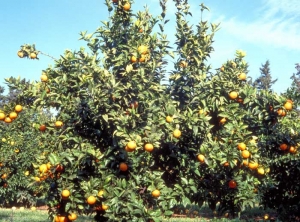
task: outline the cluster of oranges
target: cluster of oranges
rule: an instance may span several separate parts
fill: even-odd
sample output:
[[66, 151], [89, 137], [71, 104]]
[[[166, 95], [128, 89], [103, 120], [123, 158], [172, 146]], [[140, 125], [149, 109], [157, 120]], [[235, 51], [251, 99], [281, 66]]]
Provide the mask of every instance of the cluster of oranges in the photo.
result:
[[38, 52], [34, 51], [32, 52], [28, 52], [24, 50], [19, 50], [17, 53], [18, 57], [20, 58], [29, 57], [31, 59], [38, 59], [37, 56]]
[[20, 105], [16, 105], [14, 111], [13, 111], [8, 114], [6, 114], [2, 111], [0, 111], [0, 121], [4, 121], [6, 123], [10, 123], [18, 117], [18, 113], [22, 111], [23, 109], [24, 108]]

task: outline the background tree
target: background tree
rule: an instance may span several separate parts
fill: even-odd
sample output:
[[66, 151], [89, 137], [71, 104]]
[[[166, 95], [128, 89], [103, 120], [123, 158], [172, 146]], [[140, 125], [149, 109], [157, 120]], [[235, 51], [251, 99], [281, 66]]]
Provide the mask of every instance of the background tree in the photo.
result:
[[260, 69], [261, 75], [261, 76], [256, 79], [253, 83], [252, 85], [258, 89], [262, 90], [271, 90], [272, 85], [277, 81], [277, 79], [273, 80], [270, 72], [270, 64], [268, 59], [265, 64], [264, 63]]

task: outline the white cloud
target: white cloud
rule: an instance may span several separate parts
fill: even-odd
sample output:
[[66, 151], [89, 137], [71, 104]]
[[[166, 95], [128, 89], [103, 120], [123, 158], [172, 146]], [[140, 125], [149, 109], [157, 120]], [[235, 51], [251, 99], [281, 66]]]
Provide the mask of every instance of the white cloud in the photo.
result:
[[281, 1], [277, 0], [264, 0], [265, 3], [258, 12], [263, 16], [251, 22], [240, 21], [236, 18], [225, 19], [221, 22], [222, 28], [228, 33], [236, 37], [251, 43], [258, 44], [270, 45], [277, 48], [283, 48], [291, 50], [300, 50], [300, 23], [296, 21], [300, 21], [300, 1], [298, 0]]

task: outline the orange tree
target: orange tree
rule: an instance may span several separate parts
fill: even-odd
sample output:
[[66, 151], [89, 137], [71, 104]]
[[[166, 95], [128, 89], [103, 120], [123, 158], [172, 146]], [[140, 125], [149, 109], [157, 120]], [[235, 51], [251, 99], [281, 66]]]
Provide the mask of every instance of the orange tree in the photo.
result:
[[[37, 180], [40, 181], [41, 174], [34, 175], [37, 158], [46, 158], [42, 140], [48, 137], [40, 134], [38, 127], [38, 123], [48, 119], [48, 117], [45, 112], [39, 113], [29, 108], [32, 103], [30, 97], [22, 98], [22, 96], [17, 96], [20, 92], [14, 88], [9, 88], [10, 90], [8, 96], [3, 96], [1, 100], [0, 123], [0, 150], [1, 154], [0, 161], [1, 189], [0, 191], [1, 201], [4, 206], [19, 205], [25, 205], [29, 206], [35, 204], [38, 197], [44, 196], [47, 187], [42, 183], [37, 186], [30, 186], [30, 184]], [[24, 87], [28, 87], [30, 85], [24, 80], [18, 80]], [[9, 80], [13, 85], [14, 79]]]
[[[52, 131], [53, 144], [48, 144], [49, 155], [47, 157], [52, 166], [47, 170], [54, 176], [47, 178], [49, 189], [47, 196], [51, 217], [58, 221], [79, 214], [95, 214], [95, 221], [161, 221], [163, 217], [171, 216], [176, 205], [197, 204], [201, 206], [206, 200], [212, 210], [218, 209], [220, 214], [229, 212], [233, 215], [254, 204], [274, 182], [274, 177], [279, 171], [273, 171], [274, 162], [279, 163], [284, 153], [278, 152], [284, 132], [287, 128], [296, 131], [300, 124], [291, 125], [295, 117], [295, 112], [289, 105], [285, 105], [287, 98], [268, 91], [259, 91], [246, 83], [248, 68], [243, 51], [237, 51], [235, 57], [214, 70], [206, 63], [213, 49], [213, 37], [219, 26], [201, 20], [195, 29], [188, 21], [190, 13], [187, 1], [174, 1], [177, 8], [176, 17], [176, 49], [172, 51], [164, 31], [166, 8], [165, 1], [159, 1], [163, 12], [157, 17], [152, 17], [147, 8], [135, 15], [130, 9], [131, 1], [106, 1], [109, 12], [113, 11], [109, 21], [104, 21], [102, 26], [92, 34], [81, 33], [81, 38], [87, 42], [89, 50], [67, 51], [60, 58], [55, 60], [55, 66], [42, 70], [41, 81], [33, 83], [29, 89], [23, 88], [21, 96], [35, 99], [32, 107], [37, 109], [53, 107], [57, 117], [46, 123], [56, 127]], [[174, 60], [174, 69], [167, 73], [167, 58]], [[285, 158], [297, 160], [299, 153], [295, 152]], [[18, 88], [22, 88], [22, 84], [15, 80], [13, 85]], [[293, 138], [295, 149], [298, 141], [298, 133]], [[166, 75], [169, 74], [169, 84], [163, 85]], [[201, 12], [209, 9], [201, 3]], [[38, 159], [38, 165], [44, 164], [45, 160]], [[276, 141], [273, 145], [269, 147], [269, 141]], [[157, 23], [159, 31], [154, 30]]]

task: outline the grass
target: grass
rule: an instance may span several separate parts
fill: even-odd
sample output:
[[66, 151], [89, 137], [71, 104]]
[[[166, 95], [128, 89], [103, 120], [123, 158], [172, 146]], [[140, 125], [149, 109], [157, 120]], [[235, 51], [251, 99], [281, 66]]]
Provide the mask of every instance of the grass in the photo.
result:
[[[270, 214], [271, 216], [274, 215], [274, 211], [265, 211], [259, 208], [254, 208], [246, 211], [241, 214], [241, 219], [235, 219], [219, 218], [214, 215], [208, 207], [202, 207], [199, 212], [198, 218], [172, 218], [164, 220], [164, 222], [208, 222], [206, 221], [215, 222], [239, 222], [244, 221], [251, 222], [263, 221], [263, 215], [266, 213]], [[38, 210], [34, 211], [27, 209], [22, 210], [18, 209], [14, 210], [10, 209], [6, 209], [0, 208], [0, 222], [49, 222], [47, 211], [43, 210]], [[93, 222], [93, 216], [80, 216], [75, 222]], [[272, 217], [273, 221], [279, 221]]]

